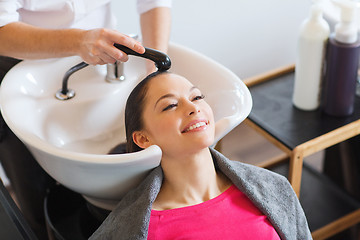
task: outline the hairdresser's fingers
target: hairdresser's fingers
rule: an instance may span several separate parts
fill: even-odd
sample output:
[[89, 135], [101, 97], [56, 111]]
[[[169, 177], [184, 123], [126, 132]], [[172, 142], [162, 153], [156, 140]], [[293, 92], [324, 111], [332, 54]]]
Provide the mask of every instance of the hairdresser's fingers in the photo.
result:
[[111, 42], [119, 44], [127, 47], [138, 53], [143, 54], [145, 51], [145, 49], [140, 42], [129, 36], [113, 30], [114, 31], [111, 31], [107, 32], [109, 39]]
[[107, 56], [115, 61], [119, 61], [124, 62], [128, 61], [128, 55], [115, 47], [114, 46], [114, 45], [111, 41], [108, 45], [104, 46], [104, 50], [103, 54], [105, 54], [107, 59]]
[[79, 54], [83, 59], [83, 60], [89, 64], [93, 65], [100, 64], [104, 64], [103, 58], [100, 56], [104, 53], [103, 48], [108, 44], [107, 41], [104, 41], [105, 38], [103, 36], [106, 31], [105, 29], [93, 29], [95, 30], [90, 30], [84, 31], [84, 35], [83, 35], [79, 50]]
[[[101, 65], [111, 63], [115, 63], [116, 61], [117, 60], [113, 58], [105, 53], [103, 53], [95, 56], [91, 54], [85, 57], [84, 55], [83, 60], [89, 64], [94, 65]], [[124, 57], [120, 60], [118, 61], [123, 61], [123, 62], [127, 61], [128, 58], [126, 54], [124, 52]]]
[[80, 56], [88, 63], [93, 65], [98, 64], [113, 63], [118, 60], [118, 61], [127, 62], [128, 58], [127, 54], [114, 47], [114, 43], [118, 43], [122, 45], [126, 46], [137, 52], [142, 53], [146, 50], [144, 48], [140, 43], [134, 39], [124, 34], [122, 34], [114, 30], [104, 29], [87, 30], [83, 39], [83, 43], [80, 48]]
[[124, 62], [127, 61], [128, 58], [126, 54], [124, 53], [122, 57], [118, 59], [116, 59], [111, 56], [110, 56], [105, 52], [103, 53], [98, 57], [105, 63], [115, 63], [117, 60], [120, 61]]
[[128, 36], [115, 31], [111, 32], [109, 32], [109, 34], [111, 46], [110, 46], [106, 48], [106, 52], [115, 59], [119, 61], [126, 62], [128, 59], [128, 55], [120, 50], [113, 46], [115, 42], [116, 43], [127, 47], [138, 53], [142, 54], [145, 52], [145, 48], [141, 45], [141, 43], [132, 38]]
[[91, 54], [89, 54], [85, 56], [82, 56], [83, 60], [87, 63], [91, 65], [101, 65], [109, 63], [110, 62], [105, 61], [101, 58], [99, 56], [95, 56]]
[[[113, 46], [113, 42], [109, 41], [108, 32], [113, 30], [103, 29], [95, 29], [91, 30], [85, 31], [84, 35], [82, 39], [82, 44], [80, 45], [79, 54], [83, 59], [86, 62], [93, 65], [110, 63], [114, 63], [117, 60], [126, 60], [127, 58], [126, 54], [117, 49]], [[111, 53], [112, 52], [116, 51], [115, 56], [111, 56], [115, 53]], [[110, 54], [109, 53], [110, 50]]]

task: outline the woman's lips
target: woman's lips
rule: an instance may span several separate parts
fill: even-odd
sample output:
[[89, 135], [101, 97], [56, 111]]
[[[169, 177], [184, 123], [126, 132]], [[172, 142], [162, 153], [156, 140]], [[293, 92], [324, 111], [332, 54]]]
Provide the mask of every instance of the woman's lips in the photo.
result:
[[189, 124], [183, 129], [182, 133], [184, 133], [195, 130], [200, 130], [207, 126], [208, 125], [208, 121], [203, 120], [200, 120], [193, 122]]

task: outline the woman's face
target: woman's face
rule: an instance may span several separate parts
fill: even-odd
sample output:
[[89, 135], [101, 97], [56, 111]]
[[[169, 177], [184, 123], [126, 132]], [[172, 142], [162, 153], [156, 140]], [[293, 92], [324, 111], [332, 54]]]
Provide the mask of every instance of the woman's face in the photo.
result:
[[[132, 135], [136, 144], [146, 144], [140, 147], [145, 148], [154, 144], [159, 146], [162, 150], [164, 156], [176, 154], [195, 153], [199, 150], [210, 146], [214, 141], [215, 126], [213, 114], [211, 107], [207, 104], [200, 90], [194, 86], [185, 78], [175, 74], [162, 74], [153, 78], [149, 83], [145, 103], [143, 115], [144, 123], [144, 129]], [[139, 133], [138, 138], [134, 137]]]

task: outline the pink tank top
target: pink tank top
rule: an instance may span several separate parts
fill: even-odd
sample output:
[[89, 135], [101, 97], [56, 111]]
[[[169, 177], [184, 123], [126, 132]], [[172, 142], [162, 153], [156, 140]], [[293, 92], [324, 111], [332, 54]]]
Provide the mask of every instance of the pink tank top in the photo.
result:
[[204, 239], [209, 240], [214, 239], [233, 239], [252, 240], [256, 239], [269, 240], [279, 240], [280, 238], [272, 225], [264, 214], [260, 212], [256, 206], [239, 190], [233, 185], [220, 195], [203, 203], [187, 207], [173, 209], [160, 211], [152, 210], [150, 220], [148, 235], [148, 239], [153, 240], [176, 239], [194, 239], [199, 240]]

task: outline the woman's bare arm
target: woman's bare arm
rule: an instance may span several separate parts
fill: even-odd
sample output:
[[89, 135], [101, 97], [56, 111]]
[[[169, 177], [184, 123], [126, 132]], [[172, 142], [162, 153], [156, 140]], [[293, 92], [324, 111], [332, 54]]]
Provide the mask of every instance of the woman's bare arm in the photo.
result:
[[99, 64], [112, 63], [116, 60], [127, 61], [128, 56], [113, 46], [115, 42], [126, 46], [140, 53], [144, 53], [144, 49], [140, 43], [128, 36], [114, 30], [106, 29], [83, 30], [79, 29], [61, 29], [57, 30], [45, 29], [18, 22], [13, 22], [0, 28], [0, 55], [8, 56], [21, 59], [36, 59], [62, 57], [77, 55], [82, 57], [84, 61], [90, 64]]

